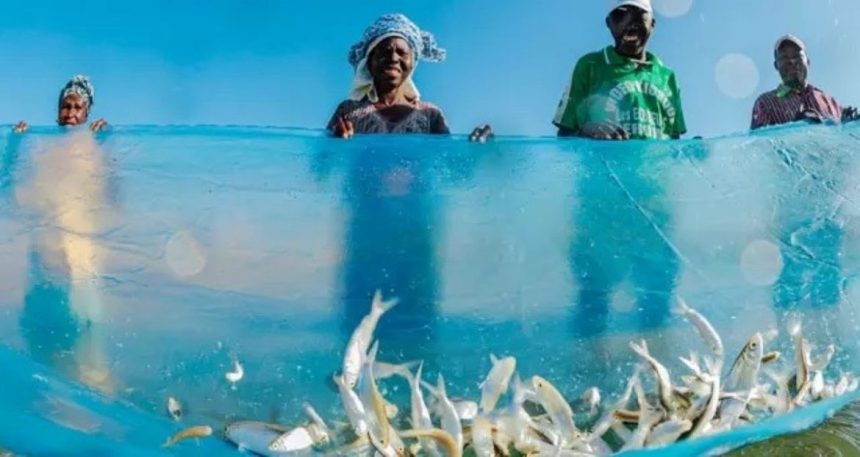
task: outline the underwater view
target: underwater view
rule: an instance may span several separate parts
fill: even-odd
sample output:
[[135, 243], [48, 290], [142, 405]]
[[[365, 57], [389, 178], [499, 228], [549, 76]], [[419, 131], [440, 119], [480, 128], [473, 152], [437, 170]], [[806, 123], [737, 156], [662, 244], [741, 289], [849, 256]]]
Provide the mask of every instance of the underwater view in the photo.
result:
[[[483, 144], [424, 136], [361, 137], [345, 143], [312, 130], [234, 127], [117, 127], [105, 134], [34, 127], [27, 135], [3, 134], [0, 212], [0, 350], [5, 374], [0, 396], [0, 445], [15, 455], [234, 455], [239, 449], [263, 455], [359, 455], [394, 444], [379, 441], [385, 428], [400, 432], [405, 452], [448, 453], [451, 438], [476, 454], [480, 445], [521, 454], [599, 455], [624, 449], [627, 455], [716, 455], [740, 448], [735, 455], [792, 455], [802, 444], [810, 456], [858, 454], [856, 408], [857, 371], [858, 229], [858, 126], [784, 128], [716, 139], [628, 143], [504, 137]], [[422, 395], [431, 422], [417, 426], [415, 393]], [[356, 421], [351, 397], [364, 406], [366, 421]], [[375, 444], [355, 433], [369, 430]]]

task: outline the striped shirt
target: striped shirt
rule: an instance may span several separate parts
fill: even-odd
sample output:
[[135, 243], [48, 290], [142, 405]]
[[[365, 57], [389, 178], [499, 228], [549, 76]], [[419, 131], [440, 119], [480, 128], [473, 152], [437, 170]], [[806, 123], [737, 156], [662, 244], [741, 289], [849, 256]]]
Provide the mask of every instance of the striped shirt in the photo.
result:
[[836, 100], [819, 89], [811, 85], [799, 90], [780, 85], [778, 89], [762, 94], [756, 101], [753, 110], [751, 128], [755, 129], [767, 126], [789, 123], [797, 120], [798, 115], [805, 111], [813, 111], [817, 113], [824, 119], [830, 119], [837, 123], [841, 121], [842, 113], [842, 107]]

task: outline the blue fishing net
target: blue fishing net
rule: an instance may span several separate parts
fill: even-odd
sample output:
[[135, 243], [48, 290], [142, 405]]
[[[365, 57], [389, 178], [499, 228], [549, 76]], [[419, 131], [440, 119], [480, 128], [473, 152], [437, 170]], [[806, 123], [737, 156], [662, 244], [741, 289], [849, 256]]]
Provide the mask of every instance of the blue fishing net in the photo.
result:
[[[451, 397], [479, 398], [479, 384], [490, 368], [490, 354], [515, 356], [523, 379], [539, 374], [554, 383], [580, 412], [582, 391], [596, 385], [607, 403], [620, 394], [638, 360], [627, 343], [643, 339], [675, 377], [685, 372], [677, 357], [709, 351], [691, 325], [673, 311], [678, 295], [708, 318], [722, 337], [729, 365], [754, 331], [780, 330], [767, 349], [781, 351], [783, 366], [793, 363], [793, 345], [784, 328], [797, 319], [816, 354], [832, 343], [837, 349], [826, 379], [857, 369], [857, 268], [860, 264], [858, 126], [793, 127], [709, 140], [601, 143], [573, 139], [500, 137], [486, 144], [470, 144], [461, 138], [407, 137], [358, 137], [346, 142], [325, 137], [321, 132], [286, 129], [190, 127], [120, 127], [102, 135], [37, 128], [25, 135], [0, 135], [0, 357], [0, 446], [23, 454], [144, 455], [160, 453], [230, 455], [236, 448], [214, 437], [161, 450], [165, 438], [188, 425], [209, 424], [219, 433], [225, 424], [243, 419], [292, 424], [302, 417], [300, 404], [310, 401], [327, 420], [346, 420], [331, 382], [353, 328], [368, 311], [374, 290], [401, 301], [379, 322], [380, 359], [392, 362], [423, 360], [425, 380], [444, 374]], [[679, 443], [658, 455], [702, 455], [813, 427], [854, 398], [848, 394], [725, 433]], [[407, 411], [408, 385], [385, 379], [384, 395]], [[170, 420], [164, 407], [168, 395], [181, 400], [186, 410], [181, 423]], [[225, 378], [239, 360], [245, 376], [234, 385]]]

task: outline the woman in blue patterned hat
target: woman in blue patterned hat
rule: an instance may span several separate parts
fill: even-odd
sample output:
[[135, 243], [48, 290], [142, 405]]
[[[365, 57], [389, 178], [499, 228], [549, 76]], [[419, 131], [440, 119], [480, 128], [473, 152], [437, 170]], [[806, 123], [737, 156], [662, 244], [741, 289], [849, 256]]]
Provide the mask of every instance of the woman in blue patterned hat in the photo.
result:
[[[412, 77], [418, 61], [439, 62], [445, 59], [446, 51], [438, 46], [433, 35], [421, 29], [403, 14], [389, 14], [379, 18], [366, 30], [362, 39], [351, 48], [348, 57], [349, 63], [356, 69], [349, 98], [340, 103], [326, 127], [336, 137], [349, 138], [356, 133], [397, 134], [413, 133], [434, 134], [449, 134], [449, 129], [441, 109], [433, 104], [422, 100]], [[482, 140], [493, 134], [488, 124], [475, 129], [469, 139]]]
[[[86, 123], [94, 103], [94, 88], [88, 77], [81, 75], [77, 75], [67, 82], [61, 91], [59, 96], [57, 122], [61, 126], [74, 126], [81, 125]], [[90, 128], [93, 132], [104, 130], [107, 126], [107, 121], [100, 118], [90, 124]], [[28, 125], [25, 121], [21, 121], [13, 127], [15, 132], [22, 133], [28, 129]]]

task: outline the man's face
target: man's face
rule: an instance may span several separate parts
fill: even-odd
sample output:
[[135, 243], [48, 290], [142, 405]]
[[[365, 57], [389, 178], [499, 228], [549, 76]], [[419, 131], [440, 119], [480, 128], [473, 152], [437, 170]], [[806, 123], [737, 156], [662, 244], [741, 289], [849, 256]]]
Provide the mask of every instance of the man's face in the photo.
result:
[[805, 87], [808, 74], [808, 59], [804, 51], [795, 43], [786, 40], [778, 49], [775, 58], [775, 66], [779, 73], [784, 84], [790, 87], [800, 88]]
[[644, 57], [645, 47], [656, 24], [652, 14], [641, 9], [631, 6], [622, 6], [612, 11], [607, 18], [607, 24], [614, 38], [616, 49], [621, 55], [632, 58], [639, 58]]

